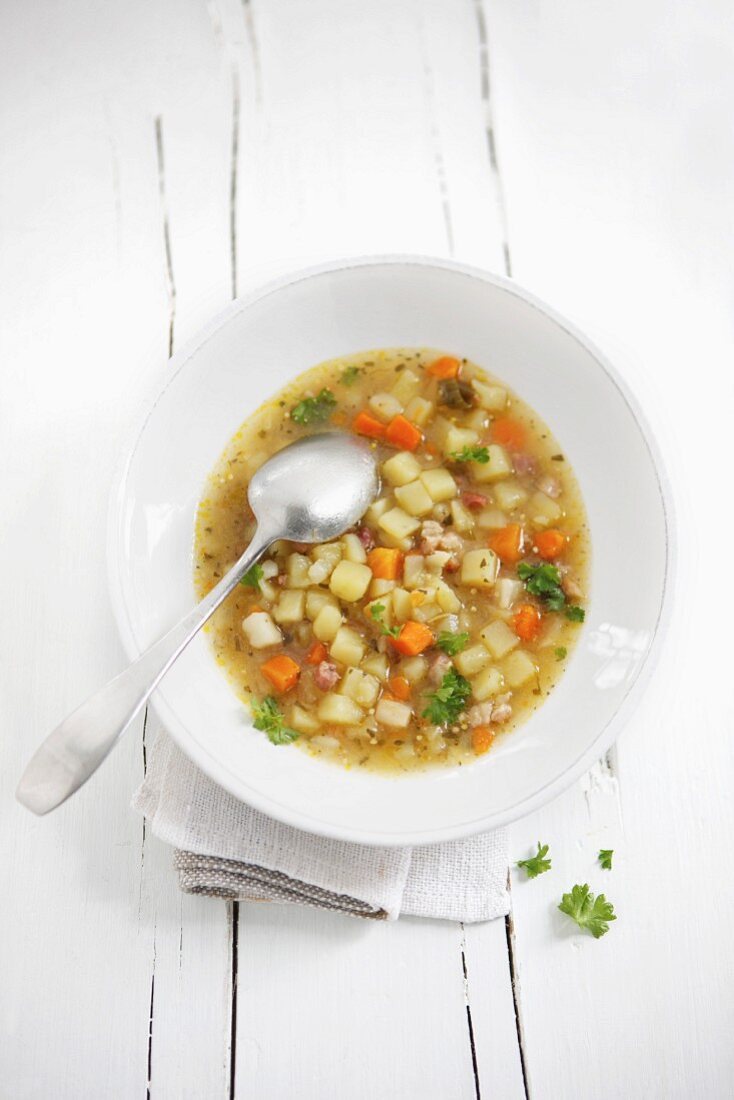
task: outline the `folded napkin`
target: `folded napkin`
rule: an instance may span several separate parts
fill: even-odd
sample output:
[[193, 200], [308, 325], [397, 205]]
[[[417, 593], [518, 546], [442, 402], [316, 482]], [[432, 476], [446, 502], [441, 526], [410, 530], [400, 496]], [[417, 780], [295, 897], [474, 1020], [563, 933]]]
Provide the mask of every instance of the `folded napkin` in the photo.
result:
[[145, 779], [132, 804], [147, 817], [153, 833], [176, 849], [174, 859], [182, 891], [220, 898], [264, 900], [307, 905], [373, 919], [396, 919], [400, 914], [470, 922], [485, 921], [509, 912], [507, 885], [508, 861], [506, 832], [502, 830], [461, 841], [415, 847], [381, 848], [338, 841], [309, 834], [280, 823], [240, 802], [199, 771], [164, 732], [159, 733], [149, 754]]

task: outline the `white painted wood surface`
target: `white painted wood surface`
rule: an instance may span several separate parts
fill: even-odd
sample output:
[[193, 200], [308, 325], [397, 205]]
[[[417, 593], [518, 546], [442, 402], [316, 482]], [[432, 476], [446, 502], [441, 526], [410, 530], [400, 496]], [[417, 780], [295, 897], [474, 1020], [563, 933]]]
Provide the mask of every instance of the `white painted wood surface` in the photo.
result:
[[[293, 1098], [449, 1097], [719, 1098], [732, 1094], [734, 1010], [729, 843], [734, 827], [727, 572], [733, 522], [722, 502], [732, 399], [733, 16], [725, 0], [623, 0], [607, 8], [574, 0], [359, 0], [131, 0], [126, 4], [41, 0], [0, 9], [0, 265], [2, 506], [6, 535], [0, 543], [3, 897], [0, 913], [0, 1093], [17, 1098]], [[532, 883], [512, 877], [512, 921], [472, 927], [415, 922], [373, 927], [330, 915], [268, 906], [231, 907], [179, 895], [167, 853], [127, 808], [144, 766], [142, 723], [80, 796], [47, 820], [35, 821], [12, 801], [21, 767], [42, 733], [122, 664], [106, 593], [103, 539], [111, 472], [138, 403], [165, 372], [167, 355], [269, 266], [325, 255], [383, 250], [446, 253], [512, 274], [584, 325], [613, 354], [645, 402], [666, 454], [676, 490], [681, 535], [678, 602], [670, 641], [649, 694], [610, 758], [553, 804], [511, 829], [515, 859], [539, 837], [551, 844], [555, 869]], [[561, 891], [586, 879], [614, 899], [620, 918], [602, 942], [575, 936], [554, 909]], [[616, 848], [615, 869], [603, 874], [593, 860], [600, 846]]]

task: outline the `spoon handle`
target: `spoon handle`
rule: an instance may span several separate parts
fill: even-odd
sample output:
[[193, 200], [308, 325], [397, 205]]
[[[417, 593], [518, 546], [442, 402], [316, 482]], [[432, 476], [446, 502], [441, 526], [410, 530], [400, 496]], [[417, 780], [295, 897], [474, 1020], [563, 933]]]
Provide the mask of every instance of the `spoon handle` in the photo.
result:
[[190, 641], [247, 571], [280, 535], [259, 527], [249, 546], [235, 565], [194, 609], [123, 671], [69, 715], [43, 742], [28, 764], [16, 791], [17, 800], [36, 814], [42, 815], [59, 806], [92, 775], [142, 708], [162, 678]]

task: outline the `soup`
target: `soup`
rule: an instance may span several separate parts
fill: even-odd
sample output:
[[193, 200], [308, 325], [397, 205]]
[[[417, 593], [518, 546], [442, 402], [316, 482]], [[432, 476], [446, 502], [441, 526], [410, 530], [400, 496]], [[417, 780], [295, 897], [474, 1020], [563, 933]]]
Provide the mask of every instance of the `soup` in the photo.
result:
[[241, 555], [253, 535], [255, 521], [246, 499], [249, 479], [268, 457], [304, 434], [333, 429], [355, 432], [369, 440], [381, 465], [382, 491], [356, 526], [340, 538], [318, 546], [277, 542], [216, 612], [207, 628], [217, 660], [254, 714], [256, 728], [276, 744], [291, 744], [346, 765], [396, 772], [434, 764], [462, 765], [482, 756], [545, 700], [562, 674], [584, 619], [590, 541], [580, 491], [563, 451], [536, 413], [504, 384], [469, 361], [426, 349], [389, 349], [319, 364], [299, 377], [247, 419], [227, 445], [209, 479], [198, 512], [195, 539], [195, 587], [202, 598]]

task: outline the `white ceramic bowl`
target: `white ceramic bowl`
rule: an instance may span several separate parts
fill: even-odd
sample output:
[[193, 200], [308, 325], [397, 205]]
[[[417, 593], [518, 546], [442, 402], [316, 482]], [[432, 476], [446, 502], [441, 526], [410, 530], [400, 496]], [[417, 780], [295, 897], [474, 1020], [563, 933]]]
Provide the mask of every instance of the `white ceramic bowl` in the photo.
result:
[[572, 326], [512, 282], [455, 263], [399, 257], [331, 263], [280, 280], [234, 304], [194, 342], [175, 356], [168, 376], [134, 436], [113, 494], [109, 541], [109, 567], [114, 610], [128, 655], [134, 657], [193, 606], [192, 543], [195, 511], [207, 474], [240, 422], [289, 379], [318, 362], [362, 350], [393, 346], [430, 346], [468, 357], [508, 382], [549, 423], [579, 477], [590, 520], [593, 558], [590, 604], [581, 639], [558, 688], [531, 719], [473, 765], [391, 778], [340, 768], [292, 748], [275, 747], [256, 730], [212, 656], [207, 639], [199, 635], [169, 673], [153, 699], [158, 716], [183, 750], [212, 778], [237, 797], [288, 824], [323, 835], [378, 845], [437, 842], [484, 831], [521, 816], [563, 790], [608, 748], [637, 701], [661, 638], [668, 596], [670, 564], [670, 509], [657, 451], [638, 409], [612, 367]]

